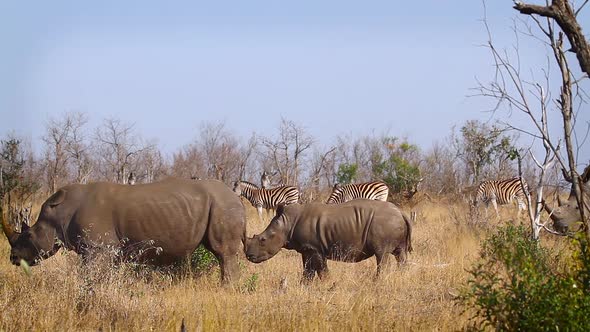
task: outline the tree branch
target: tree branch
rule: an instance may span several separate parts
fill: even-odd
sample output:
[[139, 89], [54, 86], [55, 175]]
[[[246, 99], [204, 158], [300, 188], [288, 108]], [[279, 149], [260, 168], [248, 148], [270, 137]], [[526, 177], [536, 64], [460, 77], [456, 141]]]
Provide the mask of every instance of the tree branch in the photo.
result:
[[575, 13], [567, 0], [553, 0], [550, 6], [533, 5], [515, 1], [514, 9], [525, 15], [537, 15], [554, 19], [566, 35], [572, 48], [575, 53], [582, 71], [590, 77], [590, 47], [584, 35], [581, 27], [577, 21], [576, 16], [587, 1], [586, 1]]

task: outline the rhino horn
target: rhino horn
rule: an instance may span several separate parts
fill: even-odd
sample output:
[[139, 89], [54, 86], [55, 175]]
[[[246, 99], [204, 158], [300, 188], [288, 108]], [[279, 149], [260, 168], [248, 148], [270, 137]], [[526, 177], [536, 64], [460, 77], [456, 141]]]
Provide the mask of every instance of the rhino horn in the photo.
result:
[[17, 236], [18, 238], [18, 233], [9, 225], [4, 216], [4, 212], [0, 203], [0, 222], [2, 226], [2, 229], [8, 240], [11, 246], [13, 245], [16, 240]]
[[558, 197], [557, 195], [558, 206], [560, 206], [564, 205], [564, 203], [559, 195]]

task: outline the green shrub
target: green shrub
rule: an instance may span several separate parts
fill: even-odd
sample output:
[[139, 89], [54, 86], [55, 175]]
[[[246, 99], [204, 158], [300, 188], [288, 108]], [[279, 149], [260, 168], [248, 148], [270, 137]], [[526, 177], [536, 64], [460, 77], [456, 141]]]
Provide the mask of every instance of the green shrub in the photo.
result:
[[196, 272], [201, 273], [209, 271], [213, 267], [219, 265], [219, 263], [215, 255], [208, 250], [201, 244], [196, 249], [191, 256], [190, 262], [191, 264], [191, 268], [195, 270]]
[[479, 260], [473, 268], [468, 271], [471, 276], [457, 301], [465, 306], [465, 311], [474, 312], [471, 321], [476, 328], [492, 327], [498, 330], [571, 331], [590, 331], [590, 251], [586, 241], [582, 239], [574, 240], [575, 249], [573, 256], [557, 255], [530, 238], [528, 230], [522, 226], [507, 225], [484, 241]]
[[258, 282], [259, 278], [257, 273], [253, 273], [251, 276], [246, 279], [242, 288], [243, 293], [244, 292], [251, 293], [255, 292], [258, 286]]
[[349, 164], [345, 163], [339, 165], [338, 170], [336, 176], [336, 181], [341, 184], [347, 184], [352, 183], [355, 179], [357, 175], [358, 169], [358, 165], [353, 163], [354, 164]]

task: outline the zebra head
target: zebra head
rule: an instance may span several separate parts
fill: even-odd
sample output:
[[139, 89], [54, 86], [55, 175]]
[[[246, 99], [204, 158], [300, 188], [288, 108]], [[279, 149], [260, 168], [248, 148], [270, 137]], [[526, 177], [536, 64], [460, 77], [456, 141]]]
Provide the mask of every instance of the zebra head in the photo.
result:
[[335, 183], [331, 194], [328, 199], [327, 204], [332, 204], [336, 203], [341, 202], [343, 193], [342, 190], [343, 186], [339, 183]]
[[261, 175], [261, 188], [269, 188], [271, 183], [271, 176], [264, 170], [262, 174]]

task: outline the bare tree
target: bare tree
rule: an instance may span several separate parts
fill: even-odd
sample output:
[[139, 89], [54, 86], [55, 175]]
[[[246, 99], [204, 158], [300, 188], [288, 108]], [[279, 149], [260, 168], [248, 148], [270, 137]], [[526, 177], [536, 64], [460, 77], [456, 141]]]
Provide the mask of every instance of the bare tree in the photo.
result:
[[103, 125], [96, 130], [95, 139], [98, 151], [100, 171], [103, 177], [117, 183], [126, 183], [128, 177], [128, 173], [133, 167], [139, 153], [146, 149], [152, 148], [152, 145], [143, 145], [135, 132], [133, 124], [127, 124], [118, 119], [110, 118], [104, 120]]
[[173, 154], [173, 158], [170, 173], [175, 176], [185, 178], [205, 178], [207, 173], [207, 169], [205, 157], [197, 144], [189, 144]]
[[238, 179], [245, 179], [248, 175], [248, 171], [251, 170], [253, 174], [255, 171], [252, 166], [253, 159], [252, 157], [257, 148], [258, 144], [258, 138], [254, 132], [245, 145], [241, 147], [240, 157], [239, 164], [239, 172]]
[[291, 184], [298, 184], [301, 170], [300, 166], [307, 150], [311, 148], [314, 142], [313, 137], [306, 132], [304, 128], [292, 121], [282, 118], [277, 138], [263, 137], [261, 141], [263, 146], [266, 148], [262, 153], [266, 159], [271, 160], [273, 168], [277, 171], [281, 179], [282, 185]]
[[425, 155], [424, 163], [421, 164], [421, 173], [424, 174], [424, 190], [440, 195], [443, 194], [458, 194], [460, 189], [463, 185], [461, 181], [462, 177], [456, 164], [455, 159], [455, 155], [451, 149], [447, 144], [436, 142], [432, 146], [430, 151]]
[[[302, 195], [305, 201], [314, 201], [320, 191], [322, 183], [321, 180], [323, 178], [329, 181], [330, 175], [325, 173], [330, 173], [332, 168], [327, 167], [330, 163], [331, 158], [336, 150], [336, 147], [330, 147], [323, 150], [316, 150], [311, 163], [310, 174], [307, 180], [307, 183], [303, 185]], [[330, 182], [323, 183], [326, 187], [330, 187]]]
[[166, 163], [160, 151], [155, 143], [150, 143], [140, 152], [138, 153], [137, 162], [134, 168], [136, 177], [136, 180], [144, 183], [152, 183], [168, 173]]
[[[567, 1], [553, 1], [550, 7], [518, 4], [514, 7], [525, 14], [537, 14], [547, 17], [544, 21], [535, 16], [530, 16], [543, 35], [543, 39], [534, 34], [532, 27], [526, 22], [514, 23], [516, 36], [523, 34], [540, 41], [549, 49], [558, 66], [561, 77], [559, 96], [554, 105], [563, 117], [563, 132], [562, 139], [552, 139], [547, 124], [547, 109], [551, 107], [549, 68], [542, 70], [544, 82], [539, 82], [533, 78], [527, 78], [516, 46], [513, 55], [505, 50], [498, 50], [492, 41], [490, 30], [484, 16], [484, 23], [488, 32], [489, 41], [486, 45], [492, 54], [496, 68], [495, 79], [489, 84], [479, 83], [478, 91], [480, 95], [496, 99], [497, 103], [494, 110], [498, 110], [502, 105], [506, 105], [510, 111], [515, 110], [529, 118], [534, 130], [527, 130], [515, 127], [511, 128], [540, 140], [545, 148], [545, 159], [543, 163], [535, 160], [541, 172], [538, 186], [543, 187], [548, 170], [554, 160], [569, 171], [578, 199], [579, 206], [583, 206], [581, 188], [576, 170], [575, 150], [572, 138], [575, 120], [572, 87], [575, 81], [569, 66], [563, 44], [564, 42], [563, 33], [556, 30], [555, 22], [558, 22], [562, 29], [572, 29], [571, 19], [575, 20], [575, 14]], [[537, 197], [536, 204], [529, 206], [534, 236], [539, 237], [535, 227], [540, 227], [538, 217], [541, 207], [542, 197]], [[563, 30], [570, 39], [575, 52], [577, 47], [587, 47], [586, 41], [580, 41], [576, 31], [570, 30]], [[560, 144], [561, 140], [565, 141], [566, 159], [561, 157]], [[537, 188], [537, 195], [542, 195], [542, 188]], [[586, 227], [588, 239], [590, 237], [590, 229]], [[582, 30], [575, 21], [575, 29]], [[583, 71], [585, 65], [580, 61]], [[582, 95], [577, 95], [582, 101]], [[582, 59], [587, 57], [582, 54]]]
[[590, 47], [580, 25], [577, 20], [577, 16], [585, 5], [588, 3], [588, 0], [583, 1], [581, 5], [577, 9], [567, 0], [552, 0], [550, 5], [548, 0], [545, 5], [539, 5], [527, 4], [519, 1], [515, 1], [514, 9], [525, 15], [536, 15], [548, 18], [555, 21], [566, 35], [571, 46], [571, 50], [576, 54], [581, 70], [590, 76]]
[[67, 177], [67, 170], [69, 155], [67, 151], [67, 139], [72, 129], [72, 119], [67, 113], [62, 119], [50, 118], [46, 121], [45, 133], [42, 137], [45, 146], [46, 178], [49, 192], [52, 193], [56, 191], [57, 187], [63, 183]]
[[93, 167], [91, 158], [89, 154], [89, 144], [85, 133], [87, 132], [86, 125], [88, 121], [86, 113], [76, 112], [71, 113], [67, 113], [65, 116], [70, 124], [70, 129], [65, 138], [66, 142], [65, 149], [68, 156], [72, 164], [73, 172], [75, 175], [74, 181], [77, 183], [86, 183], [91, 175]]
[[205, 123], [201, 125], [200, 136], [200, 140], [199, 144], [205, 158], [208, 171], [208, 177], [217, 179], [221, 181], [227, 182], [238, 177], [241, 170], [241, 166], [245, 161], [242, 157], [242, 153], [238, 139], [226, 129], [225, 121], [216, 123]]

